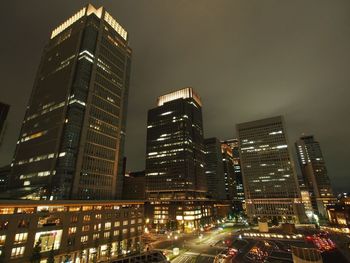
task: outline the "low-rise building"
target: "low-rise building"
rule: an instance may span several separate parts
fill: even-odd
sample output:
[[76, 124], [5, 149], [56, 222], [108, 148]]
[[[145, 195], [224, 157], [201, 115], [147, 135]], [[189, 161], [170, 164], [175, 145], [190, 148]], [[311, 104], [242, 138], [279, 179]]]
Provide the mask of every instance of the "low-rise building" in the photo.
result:
[[155, 199], [153, 200], [149, 200], [145, 205], [145, 213], [146, 221], [149, 221], [152, 227], [158, 231], [167, 230], [178, 230], [189, 233], [197, 230], [204, 225], [212, 223], [214, 215], [214, 207], [215, 201], [207, 199], [190, 199], [186, 200], [162, 199]]
[[119, 201], [115, 200], [97, 201], [66, 200], [60, 201], [2, 200], [0, 204], [0, 255], [4, 262], [27, 262], [34, 258], [41, 259], [43, 263], [50, 259], [54, 258], [56, 262], [95, 262], [123, 256], [141, 250], [141, 235], [143, 231], [143, 220], [144, 204], [140, 201]]
[[327, 211], [329, 222], [333, 225], [337, 225], [335, 226], [346, 228], [350, 228], [350, 197], [342, 197], [336, 204], [330, 205], [327, 207]]

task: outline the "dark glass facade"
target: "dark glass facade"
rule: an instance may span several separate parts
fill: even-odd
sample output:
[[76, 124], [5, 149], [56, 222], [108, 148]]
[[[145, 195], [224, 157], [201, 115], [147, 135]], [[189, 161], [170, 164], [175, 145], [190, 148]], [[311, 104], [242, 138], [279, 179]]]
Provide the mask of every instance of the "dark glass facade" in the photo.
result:
[[225, 187], [226, 178], [224, 174], [224, 170], [223, 159], [221, 151], [221, 146], [220, 141], [216, 138], [208, 138], [204, 140], [205, 150], [205, 172], [207, 181], [208, 191], [207, 196], [210, 198], [219, 199], [224, 200], [222, 199], [227, 199]]
[[242, 210], [243, 209], [243, 205], [245, 198], [244, 191], [242, 174], [241, 169], [241, 165], [239, 151], [239, 143], [238, 139], [231, 139], [220, 142], [224, 145], [222, 146], [227, 145], [231, 148], [232, 152], [232, 160], [233, 166], [235, 191], [234, 193], [233, 200], [235, 204], [235, 208], [238, 210]]
[[128, 46], [126, 31], [113, 19], [103, 7], [96, 9], [89, 4], [52, 32], [51, 38], [44, 50], [23, 123], [14, 158], [11, 180], [11, 187], [28, 189], [26, 198], [57, 199], [107, 199], [120, 198], [122, 190], [122, 176], [121, 171], [123, 154], [131, 58], [131, 50]]
[[148, 118], [146, 160], [146, 173], [147, 191], [150, 198], [179, 199], [195, 198], [204, 196], [207, 190], [206, 180], [204, 172], [204, 155], [203, 136], [202, 115], [201, 104], [199, 98], [190, 87], [162, 96], [158, 100], [158, 107], [148, 111]]
[[307, 190], [309, 194], [312, 207], [315, 213], [326, 216], [326, 206], [335, 200], [332, 189], [326, 166], [319, 142], [314, 139], [314, 136], [302, 136], [295, 144], [298, 160], [299, 165], [301, 170], [301, 176], [299, 179], [299, 183], [301, 188]]
[[226, 143], [222, 143], [221, 145], [222, 161], [224, 169], [225, 190], [226, 198], [228, 200], [233, 201], [236, 195], [236, 181], [234, 172], [232, 148], [227, 144]]

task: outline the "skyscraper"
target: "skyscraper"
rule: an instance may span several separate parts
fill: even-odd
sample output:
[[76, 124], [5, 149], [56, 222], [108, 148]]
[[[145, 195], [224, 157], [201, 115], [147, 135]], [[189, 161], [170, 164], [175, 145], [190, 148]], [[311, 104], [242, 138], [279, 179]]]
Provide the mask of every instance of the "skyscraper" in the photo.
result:
[[205, 172], [207, 181], [208, 193], [208, 197], [216, 199], [226, 199], [225, 183], [224, 168], [222, 158], [221, 147], [221, 143], [217, 138], [213, 137], [214, 138], [208, 138], [204, 140], [205, 154]]
[[163, 196], [169, 198], [180, 199], [193, 198], [204, 196], [207, 190], [206, 180], [204, 172], [204, 156], [203, 133], [201, 102], [199, 97], [192, 88], [185, 88], [159, 97], [157, 107], [149, 110], [148, 115], [146, 161], [147, 192], [150, 197]]
[[186, 231], [192, 231], [199, 228], [200, 224], [205, 222], [209, 222], [208, 218], [212, 217], [213, 204], [209, 202], [205, 199], [207, 188], [204, 166], [205, 162], [204, 157], [202, 114], [202, 104], [199, 97], [192, 88], [184, 88], [159, 97], [156, 105], [158, 106], [148, 111], [147, 132], [146, 161], [146, 189], [147, 195], [150, 205], [146, 207], [146, 216], [150, 217], [156, 229], [166, 228], [170, 229], [177, 228]]
[[239, 143], [238, 139], [234, 138], [235, 139], [229, 139], [224, 142], [231, 146], [233, 155], [233, 162], [236, 185], [236, 195], [234, 199], [238, 205], [240, 205], [242, 209], [244, 204], [245, 200], [243, 180], [241, 169], [240, 155], [239, 152]]
[[226, 198], [232, 202], [233, 201], [235, 196], [236, 196], [236, 183], [234, 171], [233, 160], [233, 154], [231, 146], [226, 143], [221, 143], [221, 148], [222, 160], [224, 171], [225, 190]]
[[295, 222], [301, 222], [306, 220], [304, 209], [300, 197], [300, 192], [297, 183], [297, 179], [293, 168], [290, 150], [283, 118], [280, 116], [276, 117], [238, 124], [237, 129], [239, 139], [240, 147], [241, 166], [243, 173], [244, 188], [245, 192], [247, 213], [250, 220], [262, 218], [272, 220]]
[[302, 185], [309, 193], [310, 198], [312, 207], [315, 213], [317, 213], [323, 216], [326, 216], [326, 205], [330, 203], [334, 198], [332, 189], [330, 181], [328, 175], [327, 170], [321, 149], [319, 142], [314, 139], [314, 136], [302, 136], [295, 144], [297, 154], [302, 176], [300, 181]]
[[88, 4], [52, 31], [51, 36], [44, 50], [26, 112], [12, 165], [11, 186], [25, 191], [21, 194], [26, 198], [57, 199], [112, 199], [121, 197], [122, 177], [120, 173], [122, 164], [131, 60], [131, 50], [128, 44], [128, 33], [103, 7], [97, 9]]
[[1, 103], [0, 101], [0, 146], [4, 135], [5, 126], [5, 122], [9, 111], [10, 106], [4, 103]]

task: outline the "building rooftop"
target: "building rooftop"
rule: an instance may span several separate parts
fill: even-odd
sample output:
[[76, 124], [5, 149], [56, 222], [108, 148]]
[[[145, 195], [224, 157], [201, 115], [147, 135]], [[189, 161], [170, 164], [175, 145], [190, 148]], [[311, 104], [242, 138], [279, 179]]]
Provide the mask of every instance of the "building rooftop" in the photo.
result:
[[182, 98], [184, 99], [188, 98], [192, 98], [197, 102], [199, 106], [202, 106], [202, 103], [200, 98], [198, 94], [194, 91], [192, 87], [185, 87], [185, 88], [171, 92], [162, 96], [158, 97], [157, 102], [157, 106], [162, 106], [163, 104], [168, 102], [171, 101]]
[[50, 200], [52, 201], [46, 200], [0, 200], [0, 207], [29, 206], [33, 207], [34, 206], [40, 206], [44, 205], [48, 206], [53, 205], [65, 205], [67, 206], [72, 205], [76, 205], [80, 204], [85, 205], [119, 205], [144, 204], [144, 200]]
[[121, 37], [125, 40], [127, 40], [127, 36], [128, 34], [126, 30], [106, 11], [104, 7], [95, 8], [93, 5], [89, 4], [88, 5], [84, 7], [72, 16], [65, 21], [51, 32], [51, 39], [52, 39], [58, 35], [81, 18], [85, 16], [90, 16], [88, 15], [95, 14], [98, 18], [102, 19], [103, 18]]

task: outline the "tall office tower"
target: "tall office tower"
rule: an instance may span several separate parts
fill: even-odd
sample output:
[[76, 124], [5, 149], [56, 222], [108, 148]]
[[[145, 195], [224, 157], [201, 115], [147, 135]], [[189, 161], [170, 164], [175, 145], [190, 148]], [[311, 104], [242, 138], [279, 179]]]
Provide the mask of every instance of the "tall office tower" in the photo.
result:
[[208, 197], [221, 200], [226, 198], [225, 183], [224, 168], [222, 159], [221, 146], [220, 142], [217, 138], [213, 137], [214, 138], [208, 138], [204, 140], [205, 154], [205, 172], [207, 180], [208, 193]]
[[233, 201], [235, 196], [236, 196], [236, 181], [234, 171], [233, 160], [233, 156], [232, 149], [229, 145], [225, 143], [221, 143], [221, 148], [222, 160], [224, 171], [225, 191], [227, 201], [228, 200]]
[[6, 104], [0, 102], [0, 146], [4, 135], [5, 126], [5, 122], [9, 111], [10, 106]]
[[13, 162], [11, 185], [17, 188], [24, 187], [24, 197], [29, 198], [54, 199], [112, 199], [121, 197], [121, 172], [124, 143], [131, 58], [131, 50], [128, 45], [128, 35], [124, 28], [102, 7], [96, 9], [91, 5], [87, 5], [52, 31], [51, 36], [44, 50], [24, 119]]
[[160, 196], [177, 199], [182, 199], [200, 197], [205, 195], [207, 190], [206, 180], [204, 172], [204, 155], [201, 101], [199, 97], [192, 88], [184, 88], [159, 97], [156, 108], [149, 110], [148, 115], [146, 162], [147, 191], [150, 198]]
[[250, 122], [238, 124], [237, 129], [240, 146], [241, 168], [242, 168], [247, 212], [248, 216], [251, 221], [255, 219], [264, 219], [293, 222], [305, 222], [306, 218], [303, 205], [301, 202], [300, 193], [297, 183], [297, 179], [294, 171], [283, 118], [279, 116]]
[[235, 189], [233, 199], [235, 206], [236, 210], [244, 210], [245, 194], [244, 196], [243, 180], [242, 176], [240, 159], [239, 152], [239, 146], [238, 139], [230, 139], [221, 142], [222, 145], [228, 145], [232, 150], [232, 158], [234, 173], [234, 181]]
[[192, 88], [184, 88], [159, 97], [157, 103], [158, 106], [148, 111], [146, 158], [146, 188], [147, 196], [150, 202], [150, 206], [146, 208], [146, 212], [151, 218], [157, 229], [168, 228], [171, 226], [175, 226], [186, 231], [191, 231], [199, 228], [200, 223], [211, 216], [212, 205], [205, 203], [205, 197], [207, 190], [206, 178], [204, 171], [204, 154], [201, 100]]
[[309, 192], [311, 202], [314, 212], [322, 216], [326, 216], [326, 205], [335, 200], [332, 189], [329, 177], [328, 178], [327, 170], [319, 142], [314, 139], [314, 136], [302, 136], [295, 144], [298, 160], [299, 166], [300, 164], [302, 178], [301, 179], [301, 186]]

